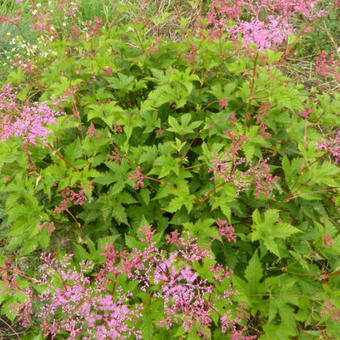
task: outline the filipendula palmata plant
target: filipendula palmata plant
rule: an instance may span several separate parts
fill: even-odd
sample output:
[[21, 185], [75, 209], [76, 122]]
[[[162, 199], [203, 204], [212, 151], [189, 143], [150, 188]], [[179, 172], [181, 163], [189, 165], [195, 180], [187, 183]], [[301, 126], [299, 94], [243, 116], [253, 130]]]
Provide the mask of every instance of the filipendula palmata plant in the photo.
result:
[[[49, 328], [65, 337], [82, 337], [85, 321], [94, 323], [85, 336], [95, 336], [99, 326], [104, 337], [185, 338], [242, 339], [248, 335], [260, 338], [305, 339], [338, 336], [339, 237], [337, 228], [339, 173], [339, 93], [320, 93], [315, 89], [309, 91], [284, 74], [282, 67], [300, 34], [284, 19], [290, 15], [305, 15], [307, 19], [317, 20], [327, 13], [318, 11], [317, 0], [308, 9], [303, 1], [293, 8], [281, 2], [266, 7], [268, 14], [281, 19], [266, 27], [262, 15], [255, 17], [260, 3], [250, 2], [253, 7], [240, 6], [239, 12], [227, 1], [215, 1], [208, 15], [191, 28], [179, 17], [183, 38], [177, 43], [146, 34], [154, 18], [146, 18], [141, 11], [137, 21], [119, 22], [120, 7], [111, 21], [104, 17], [85, 23], [87, 30], [81, 30], [77, 18], [78, 3], [56, 1], [68, 16], [69, 30], [63, 29], [48, 11], [37, 6], [33, 27], [46, 36], [45, 52], [31, 59], [29, 68], [20, 66], [10, 74], [0, 93], [0, 143], [1, 240], [2, 294], [0, 299], [2, 313], [13, 321], [17, 310], [24, 323], [27, 339], [45, 335]], [[155, 260], [171, 263], [169, 271], [187, 287], [206, 281], [194, 291], [201, 296], [206, 319], [197, 316], [204, 324], [177, 323], [184, 311], [160, 318], [174, 300], [160, 302], [167, 280], [156, 278], [156, 263], [144, 268], [139, 281], [136, 272], [119, 283], [113, 274], [108, 277], [108, 291], [116, 294], [109, 297], [92, 280], [105, 268], [102, 246], [113, 243], [112, 254], [119, 255], [111, 270], [126, 257], [145, 253], [138, 229], [151, 225]], [[67, 328], [58, 296], [74, 289], [74, 281], [63, 284], [63, 278], [53, 278], [62, 269], [54, 266], [52, 278], [36, 271], [42, 252], [52, 254], [41, 260], [62, 261], [63, 254], [73, 254], [73, 264], [91, 260], [92, 267], [69, 269], [84, 283], [81, 300], [67, 304], [69, 311], [84, 305], [87, 298], [97, 308], [87, 305], [88, 313], [106, 318], [107, 324], [81, 317]], [[195, 239], [195, 246], [209, 253], [211, 263], [233, 271], [228, 282], [212, 282], [214, 270], [199, 260], [187, 268], [174, 244], [165, 242], [168, 236], [188, 234]], [[220, 302], [203, 298], [212, 283], [220, 295], [229, 288], [229, 280], [237, 294], [229, 297], [235, 304], [227, 308]], [[317, 72], [339, 70], [333, 58], [329, 63], [320, 57]], [[124, 326], [124, 334], [107, 334], [110, 322]], [[33, 300], [32, 311], [43, 308], [45, 303], [58, 306], [44, 314], [29, 313]], [[143, 280], [149, 284], [144, 293], [133, 295]], [[122, 317], [114, 319], [108, 311], [114, 305]], [[223, 14], [234, 13], [233, 22], [223, 21]], [[59, 280], [52, 290], [44, 290], [51, 283], [50, 279]], [[265, 28], [267, 41], [257, 39]], [[39, 288], [34, 280], [45, 280], [46, 285]], [[216, 302], [217, 314], [209, 307]], [[47, 299], [38, 303], [39, 294]], [[23, 312], [28, 305], [26, 323]], [[191, 301], [186, 311], [193, 312]], [[230, 318], [222, 318], [230, 309]], [[185, 279], [179, 268], [186, 270]], [[253, 24], [248, 31], [246, 22]]]

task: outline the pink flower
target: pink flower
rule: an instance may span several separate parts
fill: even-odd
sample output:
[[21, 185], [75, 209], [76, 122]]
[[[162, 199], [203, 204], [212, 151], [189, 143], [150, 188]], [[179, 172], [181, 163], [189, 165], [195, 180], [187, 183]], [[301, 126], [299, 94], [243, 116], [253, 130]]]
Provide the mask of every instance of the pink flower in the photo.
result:
[[299, 115], [304, 118], [307, 119], [309, 118], [307, 117], [309, 117], [312, 112], [313, 114], [313, 110], [314, 109], [310, 108], [307, 110], [303, 111], [299, 111], [298, 114]]
[[328, 234], [324, 236], [322, 236], [322, 241], [323, 239], [324, 243], [325, 248], [327, 248], [333, 245], [333, 240], [329, 234]]
[[11, 23], [15, 25], [17, 25], [21, 20], [22, 22], [23, 18], [18, 16], [19, 17], [10, 18], [9, 16], [5, 15], [0, 15], [0, 24], [3, 23], [7, 23], [5, 22]]
[[239, 195], [241, 191], [246, 191], [250, 190], [251, 186], [254, 185], [256, 190], [255, 194], [255, 198], [258, 198], [259, 194], [263, 194], [269, 197], [272, 190], [273, 190], [272, 186], [277, 181], [277, 177], [270, 174], [270, 170], [266, 160], [259, 160], [255, 166], [251, 160], [247, 171], [239, 170], [239, 166], [246, 163], [246, 159], [242, 157], [237, 160], [236, 157], [243, 143], [247, 141], [247, 137], [240, 134], [238, 135], [229, 130], [224, 132], [232, 140], [232, 145], [226, 151], [222, 158], [216, 154], [213, 160], [214, 166], [209, 168], [208, 172], [213, 172], [214, 176], [210, 180], [222, 179], [227, 183], [233, 183], [238, 188], [236, 194]]
[[223, 109], [225, 109], [228, 105], [228, 99], [226, 96], [224, 99], [223, 97], [220, 101], [219, 99], [219, 106]]
[[128, 180], [129, 181], [133, 181], [131, 180], [137, 179], [137, 181], [135, 185], [135, 190], [138, 190], [140, 188], [144, 188], [144, 182], [143, 182], [146, 177], [142, 172], [141, 173], [140, 167], [137, 167], [135, 171], [131, 174]]
[[227, 221], [220, 220], [219, 217], [217, 223], [217, 224], [219, 228], [219, 236], [227, 238], [228, 242], [229, 242], [233, 241], [235, 244], [236, 240], [236, 236], [234, 228], [230, 225], [227, 225]]
[[340, 310], [335, 307], [332, 302], [333, 301], [325, 301], [323, 306], [324, 308], [324, 310], [320, 313], [322, 317], [329, 315], [331, 319], [337, 322], [339, 322], [340, 316]]
[[88, 135], [90, 140], [91, 139], [98, 140], [99, 138], [99, 136], [96, 136], [97, 132], [97, 131], [93, 123], [91, 121], [91, 123], [88, 129], [86, 135], [87, 133], [87, 137]]
[[196, 60], [196, 49], [194, 45], [192, 43], [190, 46], [190, 53], [186, 54], [184, 54], [184, 60], [185, 60], [190, 64], [194, 65]]
[[152, 240], [151, 242], [153, 235], [157, 232], [155, 231], [151, 231], [151, 229], [152, 225], [147, 225], [140, 229], [139, 228], [139, 232], [145, 236], [145, 238], [141, 240], [143, 240], [143, 242], [147, 242], [150, 246], [152, 242]]
[[[135, 289], [145, 291], [150, 298], [146, 302], [149, 306], [152, 300], [156, 300], [160, 314], [158, 326], [170, 329], [174, 324], [183, 327], [187, 334], [195, 330], [200, 338], [211, 339], [210, 329], [213, 320], [211, 315], [213, 311], [219, 315], [223, 334], [228, 330], [232, 332], [231, 339], [250, 340], [255, 337], [242, 335], [246, 329], [237, 330], [236, 325], [237, 320], [231, 316], [231, 311], [225, 310], [219, 313], [219, 301], [225, 301], [231, 305], [231, 297], [238, 295], [226, 281], [234, 272], [213, 261], [209, 269], [213, 276], [210, 280], [202, 278], [197, 270], [206, 259], [214, 260], [211, 254], [198, 246], [197, 239], [191, 237], [189, 231], [185, 237], [174, 231], [172, 237], [179, 248], [170, 252], [159, 249], [151, 239], [155, 231], [151, 231], [151, 224], [141, 229], [143, 236], [140, 240], [145, 244], [146, 248], [120, 252], [115, 250], [113, 244], [106, 245], [104, 254], [105, 262], [99, 267], [99, 272], [95, 278], [88, 274], [94, 270], [92, 262], [85, 261], [78, 263], [77, 268], [71, 262], [73, 255], [68, 253], [60, 260], [51, 254], [42, 254], [41, 278], [35, 282], [41, 287], [34, 292], [30, 288], [22, 289], [17, 282], [18, 272], [9, 260], [4, 260], [4, 267], [0, 267], [0, 276], [5, 290], [12, 292], [20, 291], [28, 298], [26, 302], [20, 303], [13, 307], [24, 327], [28, 327], [33, 321], [38, 321], [45, 337], [55, 337], [62, 334], [70, 339], [81, 337], [85, 339], [124, 339], [129, 338], [142, 339], [142, 332], [136, 328], [140, 323], [144, 304], [136, 302], [131, 291], [127, 291], [128, 283], [125, 279], [135, 281], [140, 285]], [[225, 223], [219, 219], [218, 223], [224, 227]], [[118, 276], [122, 274], [126, 276], [122, 281]]]
[[323, 140], [320, 142], [315, 144], [318, 146], [317, 152], [318, 151], [325, 151], [335, 158], [335, 164], [338, 164], [340, 161], [340, 130], [338, 130], [334, 135], [333, 137], [329, 138], [329, 141]]
[[293, 33], [292, 25], [290, 25], [286, 19], [280, 20], [271, 15], [268, 19], [269, 19], [269, 23], [267, 24], [259, 20], [253, 18], [250, 22], [242, 22], [228, 29], [228, 32], [236, 36], [239, 34], [243, 34], [243, 40], [244, 46], [248, 46], [250, 44], [256, 44], [259, 52], [264, 50], [267, 48], [272, 48], [273, 45], [280, 45], [286, 40], [287, 36]]
[[56, 111], [58, 104], [64, 100], [62, 99], [56, 102], [55, 98], [52, 98], [52, 102], [53, 110], [48, 106], [47, 102], [39, 103], [34, 103], [30, 106], [20, 104], [17, 100], [17, 92], [13, 93], [12, 92], [11, 84], [8, 84], [0, 93], [0, 137], [2, 142], [4, 142], [11, 136], [21, 136], [24, 140], [26, 145], [30, 144], [34, 145], [38, 136], [42, 139], [44, 145], [47, 143], [46, 138], [52, 131], [48, 130], [44, 125], [50, 123], [57, 125], [56, 117], [62, 115], [66, 115], [66, 113]]
[[334, 55], [331, 56], [327, 61], [325, 55], [326, 57], [326, 52], [322, 51], [320, 55], [317, 57], [316, 61], [315, 72], [319, 74], [323, 77], [325, 78], [330, 74], [334, 74], [336, 78], [340, 80], [340, 74], [338, 70], [336, 69], [340, 67], [340, 63], [335, 62], [334, 59]]
[[74, 192], [73, 190], [68, 187], [66, 188], [60, 192], [60, 195], [65, 199], [59, 203], [59, 205], [55, 208], [54, 213], [59, 213], [64, 211], [68, 209], [68, 203], [72, 203], [74, 205], [82, 205], [87, 199], [85, 190], [80, 190], [79, 193]]
[[[269, 0], [235, 0], [231, 1], [223, 0], [216, 0], [211, 3], [209, 11], [206, 16], [208, 23], [209, 30], [208, 34], [212, 37], [220, 37], [222, 33], [226, 31], [231, 35], [231, 39], [236, 40], [240, 34], [243, 38], [243, 47], [256, 43], [259, 52], [274, 46], [282, 44], [286, 40], [288, 36], [294, 32], [290, 19], [293, 15], [300, 14], [310, 20], [314, 17], [319, 18], [329, 13], [323, 10], [317, 11], [315, 5], [322, 0], [279, 0], [275, 1]], [[262, 9], [265, 9], [268, 14], [264, 20], [260, 15]], [[230, 20], [237, 23], [230, 27]], [[243, 18], [246, 16], [250, 18], [248, 21]]]

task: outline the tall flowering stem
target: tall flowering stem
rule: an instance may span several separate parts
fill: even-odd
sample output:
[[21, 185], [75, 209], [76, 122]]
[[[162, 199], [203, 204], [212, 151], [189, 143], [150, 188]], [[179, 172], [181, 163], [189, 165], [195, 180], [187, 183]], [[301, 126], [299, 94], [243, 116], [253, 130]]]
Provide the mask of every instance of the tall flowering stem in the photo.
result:
[[141, 188], [144, 188], [144, 180], [146, 179], [157, 182], [161, 184], [169, 186], [177, 190], [177, 189], [178, 188], [171, 184], [152, 177], [147, 176], [142, 173], [140, 167], [137, 167], [134, 172], [131, 173], [129, 178], [128, 181], [131, 181], [137, 179], [137, 181], [135, 185], [135, 190], [137, 190]]
[[[64, 198], [54, 210], [55, 215], [56, 214], [65, 211], [68, 213], [77, 225], [82, 236], [83, 241], [86, 245], [89, 251], [88, 245], [87, 238], [83, 231], [81, 224], [71, 211], [68, 208], [68, 204], [70, 203], [73, 205], [79, 205], [81, 206], [87, 199], [86, 194], [85, 196], [86, 190], [81, 189], [78, 194], [68, 187], [66, 188], [60, 192], [60, 195]], [[91, 184], [89, 184], [90, 188]]]
[[232, 183], [238, 188], [236, 193], [238, 196], [241, 192], [250, 191], [251, 186], [255, 185], [256, 192], [255, 193], [255, 198], [258, 198], [259, 194], [263, 194], [269, 197], [272, 190], [273, 190], [272, 185], [276, 183], [278, 177], [270, 175], [270, 170], [266, 160], [259, 160], [255, 165], [251, 160], [247, 170], [240, 170], [239, 167], [244, 164], [246, 164], [246, 159], [242, 157], [237, 159], [237, 155], [243, 142], [247, 141], [247, 137], [240, 134], [235, 134], [229, 130], [224, 132], [232, 141], [231, 147], [227, 150], [222, 158], [217, 155], [215, 157], [211, 162], [215, 165], [209, 168], [209, 172], [212, 172], [214, 176], [210, 180], [224, 179], [222, 180], [224, 181], [206, 193], [201, 200], [201, 203], [198, 210], [204, 202], [215, 192], [221, 187], [227, 183]]

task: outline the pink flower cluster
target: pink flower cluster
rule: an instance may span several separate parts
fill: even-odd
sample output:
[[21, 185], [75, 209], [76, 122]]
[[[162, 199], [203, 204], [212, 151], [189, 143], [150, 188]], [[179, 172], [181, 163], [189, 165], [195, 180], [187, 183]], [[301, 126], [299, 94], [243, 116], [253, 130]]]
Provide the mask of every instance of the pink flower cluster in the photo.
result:
[[52, 132], [42, 125], [51, 123], [57, 126], [56, 117], [62, 115], [66, 115], [66, 113], [56, 111], [57, 106], [64, 100], [62, 99], [58, 101], [53, 97], [51, 98], [53, 109], [48, 106], [47, 102], [39, 103], [41, 104], [35, 103], [31, 106], [19, 104], [17, 100], [17, 92], [13, 93], [11, 84], [8, 84], [0, 93], [0, 137], [2, 142], [4, 142], [11, 136], [21, 136], [24, 140], [26, 145], [30, 144], [34, 145], [38, 136], [42, 139], [44, 146], [47, 142], [45, 137]]
[[218, 219], [217, 224], [219, 228], [219, 236], [227, 238], [228, 242], [229, 242], [233, 241], [235, 244], [236, 240], [236, 235], [233, 226], [229, 225], [227, 225], [227, 221], [225, 221]]
[[87, 132], [86, 134], [89, 138], [90, 139], [98, 140], [99, 138], [99, 136], [97, 136], [97, 131], [92, 121], [91, 123], [88, 129], [87, 128]]
[[254, 18], [252, 18], [250, 22], [244, 21], [239, 23], [239, 24], [229, 28], [228, 31], [230, 34], [236, 37], [240, 34], [243, 36], [243, 46], [247, 46], [255, 43], [258, 48], [259, 53], [260, 52], [275, 45], [280, 45], [286, 40], [287, 36], [293, 34], [294, 31], [292, 25], [288, 23], [287, 19], [280, 19], [273, 16], [268, 16], [268, 24], [262, 21]]
[[129, 181], [133, 181], [131, 180], [137, 179], [137, 181], [135, 185], [135, 190], [138, 190], [140, 188], [144, 188], [144, 180], [146, 177], [141, 171], [140, 167], [137, 167], [135, 171], [131, 174], [128, 180]]
[[[198, 272], [193, 269], [195, 263], [203, 261], [207, 258], [213, 259], [208, 251], [198, 246], [197, 239], [191, 238], [189, 232], [184, 239], [176, 230], [166, 237], [168, 244], [176, 245], [180, 249], [169, 253], [156, 248], [156, 243], [151, 240], [156, 231], [151, 231], [151, 224], [140, 230], [143, 235], [140, 239], [149, 245], [143, 250], [133, 249], [131, 253], [117, 253], [112, 246], [108, 247], [105, 254], [106, 264], [97, 277], [106, 282], [109, 272], [114, 276], [125, 273], [130, 279], [138, 281], [142, 290], [151, 293], [153, 297], [162, 300], [164, 311], [164, 318], [157, 325], [169, 329], [175, 324], [180, 325], [188, 332], [192, 331], [194, 327], [198, 330], [199, 335], [205, 339], [209, 339], [209, 331], [212, 321], [210, 313], [214, 311], [219, 315], [223, 332], [228, 329], [236, 332], [235, 321], [230, 319], [229, 313], [222, 315], [217, 308], [216, 302], [222, 300], [232, 304], [230, 297], [239, 293], [232, 291], [231, 286], [224, 290], [222, 295], [215, 292], [215, 284], [229, 278], [232, 272], [215, 262], [209, 269], [216, 283], [209, 283], [207, 279], [201, 279]], [[253, 339], [254, 337], [242, 335], [245, 328], [236, 339]], [[120, 266], [115, 265], [119, 258]]]
[[[314, 17], [320, 17], [325, 15], [329, 12], [322, 10], [316, 10], [316, 6], [321, 0], [247, 0], [217, 0], [213, 1], [207, 14], [208, 24], [215, 31], [215, 35], [219, 36], [222, 31], [228, 32], [232, 38], [236, 39], [238, 35], [242, 35], [244, 46], [255, 43], [260, 51], [273, 46], [282, 44], [287, 38], [287, 36], [294, 33], [293, 27], [289, 20], [292, 15], [300, 14], [310, 20]], [[262, 18], [260, 14], [264, 12], [268, 13], [267, 18]], [[234, 25], [230, 26], [230, 21], [237, 22]], [[244, 20], [245, 15], [251, 18], [249, 20]]]
[[333, 241], [332, 237], [328, 234], [327, 234], [323, 236], [322, 235], [322, 239], [324, 243], [325, 248], [327, 248], [331, 246], [333, 246]]
[[333, 137], [329, 138], [329, 141], [323, 140], [315, 145], [318, 146], [317, 152], [318, 151], [325, 151], [329, 153], [335, 160], [335, 164], [338, 164], [340, 161], [340, 128], [334, 135]]
[[268, 111], [271, 107], [271, 104], [268, 102], [262, 102], [258, 110], [258, 112], [254, 117], [256, 120], [256, 125], [259, 126], [259, 130], [258, 134], [264, 138], [264, 139], [268, 139], [273, 136], [271, 134], [271, 133], [267, 131], [268, 127], [266, 121], [265, 122], [265, 117], [268, 117]]
[[339, 82], [340, 80], [340, 73], [339, 71], [340, 63], [334, 61], [334, 55], [331, 56], [328, 60], [327, 62], [326, 57], [326, 52], [322, 51], [320, 55], [317, 57], [316, 61], [315, 72], [319, 74], [323, 77], [325, 78], [330, 74], [334, 75]]
[[[233, 272], [214, 261], [209, 270], [211, 278], [202, 278], [197, 270], [205, 259], [212, 259], [210, 252], [198, 246], [197, 239], [191, 238], [189, 233], [183, 238], [176, 230], [167, 237], [167, 243], [175, 246], [179, 249], [169, 252], [158, 248], [152, 240], [155, 233], [149, 224], [140, 230], [143, 236], [139, 239], [145, 244], [145, 249], [119, 252], [115, 250], [113, 245], [107, 245], [102, 255], [106, 260], [93, 281], [86, 273], [93, 271], [91, 262], [81, 262], [78, 271], [71, 263], [72, 255], [65, 255], [61, 261], [45, 254], [40, 257], [44, 263], [41, 268], [41, 279], [37, 281], [40, 293], [34, 295], [30, 289], [21, 290], [16, 283], [17, 273], [8, 260], [5, 267], [0, 269], [0, 273], [6, 289], [14, 292], [19, 290], [28, 297], [28, 301], [16, 306], [17, 313], [25, 328], [31, 323], [33, 315], [38, 318], [45, 336], [51, 335], [53, 340], [61, 332], [67, 332], [69, 340], [77, 340], [81, 334], [83, 339], [124, 339], [132, 336], [137, 339], [142, 339], [141, 331], [137, 329], [144, 307], [133, 298], [133, 293], [117, 284], [119, 275], [127, 275], [128, 279], [139, 282], [139, 290], [145, 291], [152, 300], [161, 301], [161, 305], [155, 303], [162, 318], [156, 326], [169, 328], [175, 325], [182, 326], [188, 334], [195, 328], [199, 336], [209, 340], [212, 321], [211, 313], [218, 314], [223, 334], [229, 330], [229, 338], [241, 340], [250, 340], [256, 337], [242, 335], [246, 329], [237, 330], [236, 324], [240, 320], [232, 317], [231, 312], [224, 309], [232, 304], [231, 297], [238, 294], [227, 281]], [[39, 301], [35, 306], [40, 306], [40, 311], [33, 313], [33, 301]]]
[[237, 196], [243, 191], [244, 192], [250, 190], [251, 186], [255, 184], [255, 198], [258, 198], [259, 194], [263, 194], [269, 197], [272, 190], [273, 190], [272, 186], [277, 180], [277, 176], [273, 176], [270, 174], [270, 170], [267, 164], [267, 160], [259, 160], [255, 166], [251, 160], [249, 163], [248, 169], [244, 171], [239, 169], [239, 165], [246, 164], [246, 160], [243, 156], [237, 160], [236, 157], [241, 147], [241, 144], [248, 139], [240, 135], [235, 135], [230, 131], [224, 131], [232, 140], [232, 146], [227, 150], [222, 158], [215, 154], [215, 159], [212, 160], [214, 166], [209, 168], [208, 172], [213, 172], [213, 177], [209, 180], [223, 179], [227, 183], [232, 182], [237, 188]]
[[323, 306], [324, 308], [325, 309], [321, 312], [321, 316], [323, 317], [326, 316], [330, 316], [330, 318], [334, 321], [339, 322], [340, 318], [340, 310], [338, 309], [334, 306], [332, 301], [325, 301]]
[[69, 203], [73, 203], [73, 205], [82, 205], [87, 199], [85, 190], [80, 190], [79, 193], [74, 192], [73, 190], [68, 187], [66, 188], [60, 192], [60, 195], [64, 198], [66, 198], [62, 201], [61, 201], [59, 205], [55, 208], [54, 213], [58, 213], [62, 212], [66, 210]]
[[[19, 22], [23, 20], [23, 17], [17, 16], [12, 18], [6, 15], [0, 15], [0, 24], [5, 23], [11, 23], [15, 25], [18, 25]], [[16, 14], [21, 14], [20, 12]]]
[[[97, 284], [92, 285], [90, 280], [85, 274], [91, 267], [91, 263], [87, 262], [80, 263], [80, 271], [71, 266], [72, 255], [65, 255], [61, 262], [50, 255], [42, 254], [41, 259], [45, 262], [41, 267], [42, 278], [36, 283], [44, 289], [39, 295], [33, 296], [30, 290], [23, 292], [29, 299], [25, 304], [20, 304], [16, 308], [19, 319], [23, 321], [24, 328], [32, 321], [33, 309], [33, 301], [37, 300], [41, 303], [40, 311], [37, 316], [41, 323], [41, 328], [44, 333], [44, 337], [51, 335], [53, 340], [61, 332], [68, 332], [70, 340], [76, 340], [80, 334], [83, 339], [121, 339], [130, 338], [133, 334], [136, 339], [141, 339], [141, 332], [135, 329], [135, 323], [140, 317], [141, 304], [137, 304], [132, 307], [128, 304], [131, 293], [123, 294], [121, 289], [118, 289], [115, 298], [103, 287]], [[14, 279], [8, 276], [4, 278], [8, 290], [17, 290], [14, 284]]]
[[191, 43], [190, 48], [190, 52], [188, 54], [184, 54], [183, 57], [183, 59], [187, 61], [189, 65], [191, 65], [189, 64], [195, 65], [196, 57], [196, 49], [193, 43], [192, 45]]

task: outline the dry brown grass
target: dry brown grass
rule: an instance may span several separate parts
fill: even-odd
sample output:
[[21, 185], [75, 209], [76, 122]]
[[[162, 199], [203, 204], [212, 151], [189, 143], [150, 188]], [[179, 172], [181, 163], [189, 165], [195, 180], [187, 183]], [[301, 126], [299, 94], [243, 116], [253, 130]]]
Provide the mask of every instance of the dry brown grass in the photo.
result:
[[[192, 28], [199, 17], [203, 15], [204, 5], [204, 1], [199, 1], [197, 6], [193, 8], [190, 4], [188, 0], [155, 0], [148, 5], [147, 12], [148, 17], [146, 22], [147, 26], [146, 35], [151, 36], [155, 36], [169, 39], [170, 41], [177, 42], [183, 39], [183, 35], [178, 31], [181, 29], [180, 21], [184, 19], [188, 22], [187, 28]], [[166, 21], [158, 25], [153, 22], [153, 18], [159, 18], [166, 13], [170, 13]]]

